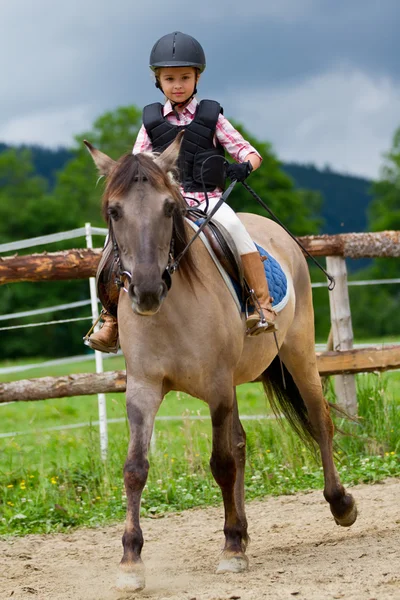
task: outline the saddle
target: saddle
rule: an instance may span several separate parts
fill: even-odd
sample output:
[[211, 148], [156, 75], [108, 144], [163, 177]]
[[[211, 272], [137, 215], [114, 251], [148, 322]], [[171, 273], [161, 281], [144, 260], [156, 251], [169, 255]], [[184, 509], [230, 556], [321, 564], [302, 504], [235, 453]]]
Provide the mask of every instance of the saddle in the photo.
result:
[[[243, 269], [240, 257], [233, 239], [225, 227], [218, 222], [210, 220], [203, 232], [213, 251], [217, 258], [228, 275], [243, 288], [244, 282]], [[187, 213], [186, 218], [200, 227], [207, 215], [203, 212], [196, 209], [190, 209]]]
[[[214, 253], [224, 269], [229, 276], [236, 284], [236, 288], [241, 290], [242, 300], [245, 296], [245, 287], [242, 263], [234, 241], [228, 232], [221, 224], [211, 220], [207, 225], [203, 231], [206, 238]], [[96, 274], [96, 285], [99, 300], [105, 309], [117, 319], [117, 313], [118, 301], [120, 289], [116, 283], [118, 276], [117, 266], [114, 259], [113, 247], [111, 237], [112, 236], [108, 236]], [[187, 213], [186, 218], [195, 224], [199, 227], [206, 217], [205, 213], [196, 209], [190, 209]]]

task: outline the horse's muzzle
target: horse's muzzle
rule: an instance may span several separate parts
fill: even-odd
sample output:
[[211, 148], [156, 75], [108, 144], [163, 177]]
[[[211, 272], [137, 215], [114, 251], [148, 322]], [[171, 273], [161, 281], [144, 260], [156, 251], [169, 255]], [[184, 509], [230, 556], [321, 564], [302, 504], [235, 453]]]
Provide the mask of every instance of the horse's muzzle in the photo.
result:
[[168, 290], [167, 286], [164, 281], [160, 281], [159, 285], [152, 289], [146, 289], [133, 283], [129, 285], [128, 291], [132, 304], [132, 309], [136, 314], [144, 316], [150, 316], [156, 314], [160, 309], [162, 303], [167, 294]]

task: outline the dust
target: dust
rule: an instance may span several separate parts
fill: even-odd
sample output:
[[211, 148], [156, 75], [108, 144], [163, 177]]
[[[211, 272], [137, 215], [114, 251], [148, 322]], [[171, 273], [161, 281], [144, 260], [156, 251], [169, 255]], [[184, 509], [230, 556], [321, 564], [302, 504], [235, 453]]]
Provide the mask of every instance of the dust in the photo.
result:
[[0, 541], [0, 598], [16, 600], [117, 600], [121, 599], [182, 600], [287, 600], [293, 598], [312, 600], [340, 599], [353, 600], [400, 600], [400, 480], [388, 480], [382, 484], [355, 486], [352, 491], [358, 503], [359, 518], [349, 530], [336, 526], [321, 491], [267, 499], [247, 503], [247, 511], [251, 541], [248, 550], [250, 569], [248, 573], [216, 575], [215, 571], [223, 543], [223, 507], [187, 511], [156, 520], [144, 519], [142, 523], [145, 539], [143, 558], [146, 565], [146, 590], [128, 595], [121, 595], [114, 588], [118, 563], [122, 555], [121, 538], [124, 524], [98, 529], [81, 529], [69, 534], [47, 535], [33, 535]]

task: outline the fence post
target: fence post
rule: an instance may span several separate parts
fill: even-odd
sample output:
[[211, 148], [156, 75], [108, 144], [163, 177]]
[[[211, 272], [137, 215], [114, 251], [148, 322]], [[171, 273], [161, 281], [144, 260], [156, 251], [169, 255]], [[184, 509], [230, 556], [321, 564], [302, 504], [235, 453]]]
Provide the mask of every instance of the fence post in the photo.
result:
[[[345, 259], [337, 256], [328, 256], [326, 259], [327, 270], [335, 279], [336, 284], [334, 289], [329, 294], [330, 310], [333, 339], [333, 350], [348, 350], [353, 348], [353, 335], [350, 305], [347, 282], [347, 271]], [[335, 390], [339, 402], [350, 415], [357, 415], [357, 399], [355, 375], [339, 375], [335, 377]]]
[[[106, 460], [107, 456], [108, 444], [107, 417], [106, 408], [106, 397], [104, 393], [98, 393], [98, 400], [99, 427], [100, 435], [100, 450], [102, 460]], [[95, 278], [91, 277], [89, 280], [91, 303], [92, 315], [93, 323], [97, 320], [99, 315], [98, 310], [98, 304]], [[103, 373], [103, 360], [102, 353], [98, 351], [95, 351], [96, 373]], [[93, 245], [91, 227], [91, 223], [85, 223], [87, 249], [88, 248], [92, 249]], [[96, 325], [95, 331], [99, 330], [99, 325]]]

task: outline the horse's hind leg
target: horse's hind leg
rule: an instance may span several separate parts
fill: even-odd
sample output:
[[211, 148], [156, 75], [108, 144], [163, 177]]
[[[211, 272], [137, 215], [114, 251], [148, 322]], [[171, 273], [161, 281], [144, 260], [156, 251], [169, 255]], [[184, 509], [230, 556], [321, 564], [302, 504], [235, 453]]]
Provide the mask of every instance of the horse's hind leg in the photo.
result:
[[337, 524], [344, 526], [351, 526], [357, 518], [357, 509], [353, 496], [347, 492], [341, 483], [333, 459], [333, 440], [334, 426], [330, 415], [329, 406], [323, 395], [322, 385], [317, 366], [313, 339], [308, 348], [303, 338], [289, 335], [285, 340], [280, 352], [281, 358], [291, 375], [296, 386], [305, 405], [315, 438], [319, 445], [321, 456], [325, 481], [324, 490], [324, 496], [330, 505], [331, 511]]
[[[216, 573], [233, 572], [242, 572], [248, 568], [248, 560], [245, 554], [247, 539], [247, 524], [244, 509], [244, 486], [243, 482], [244, 464], [244, 444], [245, 440], [238, 416], [235, 394], [231, 387], [225, 394], [219, 390], [218, 395], [209, 402], [213, 431], [212, 452], [210, 464], [213, 475], [221, 490], [224, 502], [225, 516], [224, 532], [225, 536], [225, 547]], [[233, 450], [233, 443], [237, 444]]]
[[124, 480], [127, 499], [127, 510], [125, 530], [122, 540], [124, 551], [117, 582], [117, 588], [126, 592], [143, 589], [145, 585], [144, 568], [141, 558], [141, 552], [143, 544], [143, 537], [140, 525], [140, 505], [142, 492], [148, 476], [149, 464], [147, 457], [156, 414], [162, 400], [161, 384], [152, 386], [148, 384], [132, 383], [128, 381], [126, 396], [128, 417], [130, 429], [130, 439], [127, 457], [124, 467]]

